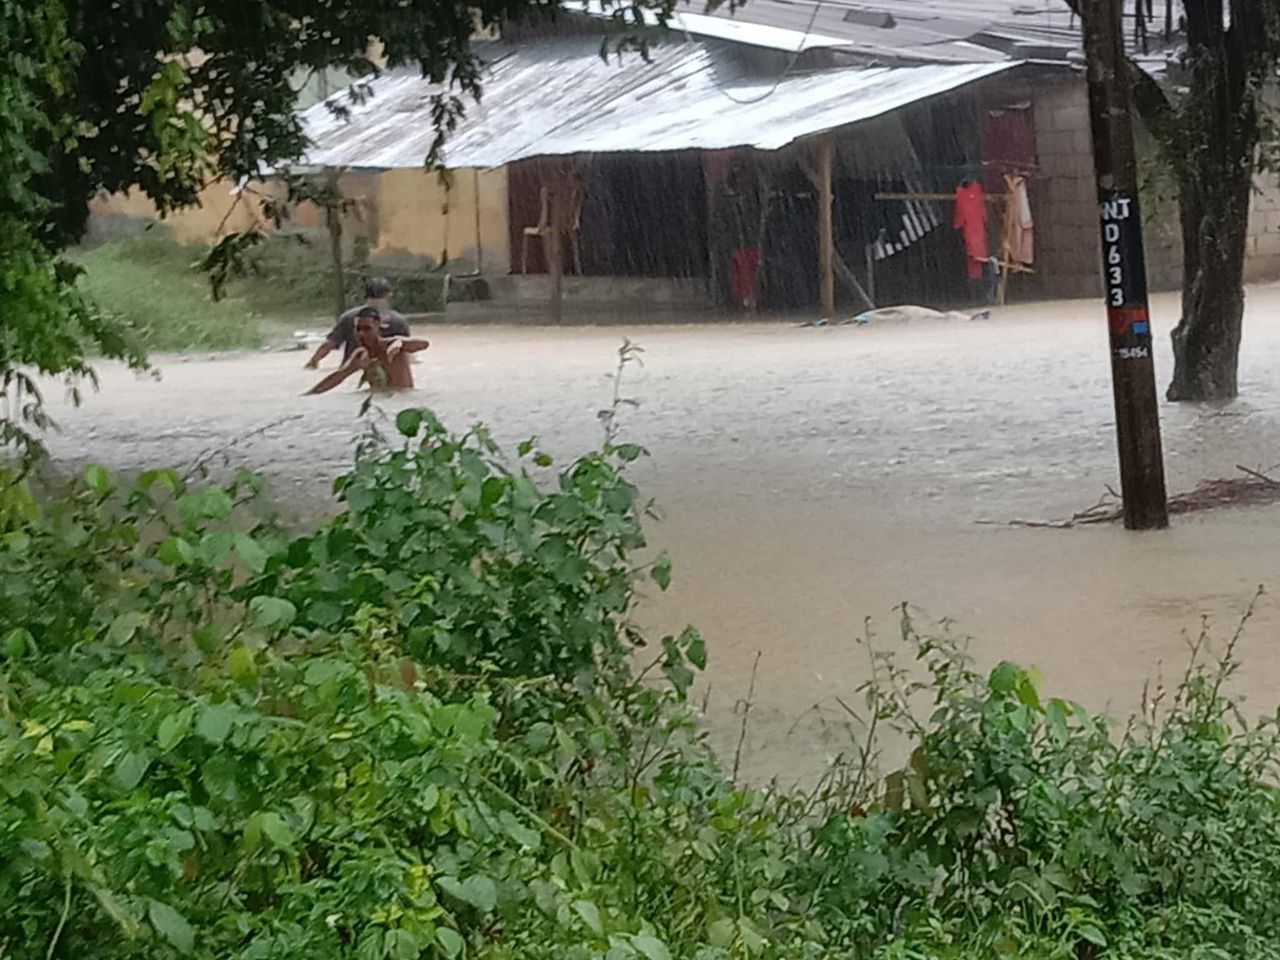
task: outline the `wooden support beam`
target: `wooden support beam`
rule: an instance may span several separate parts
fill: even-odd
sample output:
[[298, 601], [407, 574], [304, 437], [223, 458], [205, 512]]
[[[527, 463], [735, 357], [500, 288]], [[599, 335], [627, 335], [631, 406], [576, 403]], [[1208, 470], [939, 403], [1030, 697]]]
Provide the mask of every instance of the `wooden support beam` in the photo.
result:
[[876, 309], [876, 305], [872, 297], [859, 281], [856, 275], [839, 254], [836, 250], [833, 257], [833, 266], [836, 277], [865, 304], [866, 308], [872, 310]]
[[544, 249], [550, 281], [550, 305], [552, 322], [557, 325], [562, 324], [563, 302], [562, 282], [564, 271], [564, 211], [565, 201], [559, 189], [552, 189], [549, 193], [549, 230], [543, 237]]
[[835, 251], [833, 217], [833, 195], [832, 180], [835, 148], [832, 137], [829, 133], [819, 140], [818, 161], [818, 224], [820, 283], [820, 298], [823, 318], [830, 320], [835, 318]]

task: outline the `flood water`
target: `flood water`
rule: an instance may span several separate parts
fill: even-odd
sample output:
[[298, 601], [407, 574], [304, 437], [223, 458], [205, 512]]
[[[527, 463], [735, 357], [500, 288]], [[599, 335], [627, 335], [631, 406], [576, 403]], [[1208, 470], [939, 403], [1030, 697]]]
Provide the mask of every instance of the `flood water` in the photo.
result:
[[[537, 434], [551, 453], [567, 457], [600, 442], [597, 411], [608, 402], [616, 348], [624, 335], [645, 347], [645, 367], [628, 371], [622, 393], [641, 402], [623, 415], [624, 434], [654, 454], [635, 474], [666, 515], [652, 535], [675, 559], [676, 580], [670, 593], [647, 602], [642, 615], [656, 630], [696, 623], [711, 647], [707, 702], [716, 741], [727, 751], [738, 737], [735, 703], [745, 696], [758, 651], [760, 661], [744, 767], [753, 777], [803, 776], [838, 746], [821, 720], [866, 677], [866, 658], [854, 641], [869, 616], [886, 637], [896, 629], [895, 604], [908, 600], [932, 617], [954, 619], [983, 665], [1008, 657], [1041, 668], [1050, 692], [1123, 713], [1136, 706], [1144, 679], [1185, 662], [1185, 631], [1198, 632], [1202, 614], [1228, 636], [1259, 585], [1280, 582], [1280, 507], [1225, 510], [1179, 519], [1168, 533], [1132, 534], [1108, 526], [1066, 531], [1021, 529], [976, 522], [1061, 517], [1093, 504], [1117, 478], [1105, 327], [1099, 303], [1066, 302], [1000, 309], [987, 321], [803, 328], [790, 324], [546, 328], [441, 326], [424, 330], [434, 346], [414, 368], [421, 389], [391, 405], [427, 404], [458, 429], [483, 419], [505, 443]], [[345, 389], [319, 397], [298, 396], [316, 379], [299, 352], [266, 352], [218, 358], [159, 358], [159, 383], [110, 366], [100, 370], [102, 388], [78, 409], [52, 404], [63, 429], [49, 444], [61, 461], [124, 467], [186, 463], [281, 416], [297, 418], [234, 448], [236, 459], [271, 476], [275, 495], [300, 514], [327, 508], [329, 482], [349, 461], [361, 396]], [[1279, 287], [1250, 290], [1239, 402], [1221, 409], [1161, 404], [1170, 491], [1280, 462]], [[1280, 687], [1280, 607], [1265, 597], [1245, 638], [1240, 686], [1259, 710], [1274, 707]], [[1168, 297], [1156, 303], [1157, 373], [1163, 386], [1172, 368], [1167, 345], [1177, 303]]]

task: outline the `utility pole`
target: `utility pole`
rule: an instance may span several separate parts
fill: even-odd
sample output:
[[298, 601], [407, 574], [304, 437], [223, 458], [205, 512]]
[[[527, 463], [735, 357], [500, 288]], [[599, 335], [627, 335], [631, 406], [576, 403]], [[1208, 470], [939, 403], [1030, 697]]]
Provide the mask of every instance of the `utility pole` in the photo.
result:
[[1169, 525], [1150, 322], [1146, 267], [1138, 192], [1138, 177], [1122, 19], [1124, 0], [1081, 0], [1089, 94], [1102, 237], [1103, 265], [1110, 340], [1111, 361], [1125, 528], [1132, 530], [1164, 529]]

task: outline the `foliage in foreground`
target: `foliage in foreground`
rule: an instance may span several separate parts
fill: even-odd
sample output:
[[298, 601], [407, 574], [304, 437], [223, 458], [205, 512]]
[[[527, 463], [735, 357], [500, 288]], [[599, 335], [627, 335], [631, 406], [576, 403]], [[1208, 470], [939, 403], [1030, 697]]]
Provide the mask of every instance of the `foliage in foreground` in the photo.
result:
[[[614, 443], [557, 471], [528, 444], [512, 467], [480, 431], [453, 438], [428, 414], [408, 410], [397, 419], [404, 444], [367, 447], [337, 487], [346, 511], [310, 535], [287, 539], [262, 511], [254, 478], [201, 487], [159, 470], [124, 488], [96, 467], [70, 495], [43, 505], [6, 490], [0, 570], [0, 957], [350, 958], [609, 958], [1259, 957], [1280, 956], [1280, 834], [1274, 721], [1246, 725], [1222, 692], [1232, 661], [1193, 667], [1178, 687], [1120, 731], [1075, 705], [1041, 698], [1032, 675], [1008, 663], [979, 677], [949, 637], [921, 637], [904, 616], [900, 650], [877, 652], [860, 745], [807, 796], [733, 785], [705, 748], [683, 698], [706, 653], [693, 631], [647, 648], [628, 618], [642, 583], [667, 584], [668, 562], [644, 563], [643, 503], [622, 469], [642, 451]], [[876, 770], [884, 732], [911, 738], [910, 763], [881, 777]]]

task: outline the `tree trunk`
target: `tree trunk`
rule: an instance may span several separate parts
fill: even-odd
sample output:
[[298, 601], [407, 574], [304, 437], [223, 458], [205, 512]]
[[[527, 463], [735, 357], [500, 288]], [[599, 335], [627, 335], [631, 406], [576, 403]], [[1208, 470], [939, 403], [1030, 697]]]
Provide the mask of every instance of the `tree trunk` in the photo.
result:
[[1181, 320], [1172, 335], [1176, 369], [1166, 395], [1170, 401], [1228, 401], [1238, 396], [1237, 370], [1244, 308], [1243, 280], [1250, 204], [1259, 140], [1260, 117], [1255, 79], [1259, 56], [1256, 46], [1265, 27], [1248, 19], [1257, 15], [1252, 3], [1233, 4], [1231, 29], [1225, 28], [1221, 2], [1188, 4], [1187, 96], [1181, 121], [1183, 137], [1176, 160], [1179, 170], [1184, 276]]
[[1253, 179], [1251, 161], [1220, 165], [1216, 160], [1206, 163], [1192, 163], [1182, 182], [1182, 216], [1184, 271], [1181, 321], [1172, 334], [1175, 363], [1174, 375], [1166, 396], [1171, 401], [1227, 401], [1238, 396], [1237, 370], [1244, 308], [1243, 272], [1248, 232], [1248, 218]]
[[326, 225], [329, 234], [335, 316], [340, 316], [346, 309], [345, 271], [343, 253], [343, 235], [340, 209], [336, 206], [330, 205], [325, 208]]

